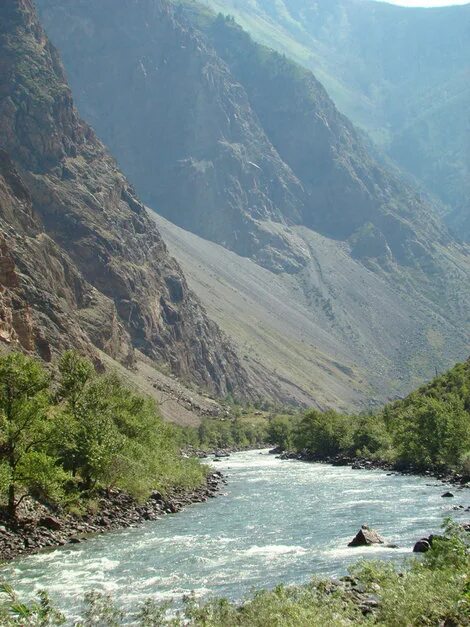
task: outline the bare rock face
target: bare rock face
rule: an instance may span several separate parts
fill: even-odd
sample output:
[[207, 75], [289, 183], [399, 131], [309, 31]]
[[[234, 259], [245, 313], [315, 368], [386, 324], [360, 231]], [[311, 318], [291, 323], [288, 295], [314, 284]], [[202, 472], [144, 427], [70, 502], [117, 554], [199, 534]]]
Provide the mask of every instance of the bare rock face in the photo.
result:
[[272, 228], [271, 223], [284, 227], [301, 224], [335, 239], [349, 241], [354, 248], [354, 257], [364, 261], [372, 258], [382, 267], [389, 268], [392, 262], [411, 267], [429, 263], [431, 241], [445, 241], [448, 235], [433, 215], [433, 208], [419, 198], [418, 193], [373, 159], [355, 128], [338, 110], [313, 74], [254, 42], [233, 20], [212, 16], [196, 2], [176, 7], [166, 0], [119, 1], [38, 0], [46, 27], [63, 53], [80, 106], [114, 153], [148, 205], [180, 226], [254, 260], [274, 271], [298, 272], [307, 264], [310, 255], [293, 247], [291, 241]]
[[350, 547], [366, 546], [370, 546], [376, 544], [384, 544], [384, 540], [375, 530], [371, 529], [366, 525], [363, 525], [355, 537], [348, 545]]
[[247, 377], [231, 347], [191, 292], [177, 263], [169, 256], [165, 245], [135, 193], [93, 132], [78, 116], [57, 54], [40, 25], [31, 0], [12, 0], [0, 6], [0, 178], [0, 270], [2, 291], [0, 296], [1, 340], [48, 358], [65, 345], [78, 347], [90, 353], [97, 347], [126, 364], [132, 363], [133, 349], [137, 348], [155, 360], [168, 364], [175, 374], [221, 395], [251, 396]]

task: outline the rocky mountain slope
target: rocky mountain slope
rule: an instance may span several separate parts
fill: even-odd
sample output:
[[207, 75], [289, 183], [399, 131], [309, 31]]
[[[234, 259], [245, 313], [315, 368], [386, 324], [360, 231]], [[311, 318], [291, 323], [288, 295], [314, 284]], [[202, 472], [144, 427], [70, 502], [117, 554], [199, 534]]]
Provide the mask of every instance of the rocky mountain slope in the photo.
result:
[[[380, 379], [392, 382], [398, 393], [466, 354], [469, 342], [470, 260], [467, 250], [456, 243], [438, 217], [438, 209], [398, 175], [373, 158], [353, 125], [335, 107], [324, 89], [310, 72], [268, 49], [258, 45], [232, 21], [211, 14], [196, 3], [173, 4], [165, 0], [103, 1], [39, 0], [41, 14], [49, 34], [61, 50], [80, 109], [112, 150], [146, 202], [169, 220], [258, 264], [257, 289], [269, 290], [275, 282], [293, 310], [296, 306], [308, 311], [309, 321], [327, 340], [321, 349], [314, 340], [308, 344], [312, 357], [302, 389], [313, 400], [319, 400], [316, 382], [323, 365], [336, 363], [351, 376], [336, 389], [328, 385], [321, 401], [340, 403], [371, 390], [363, 383], [368, 378], [380, 397]], [[172, 248], [191, 274], [194, 287], [218, 281], [222, 273], [230, 285], [238, 284], [245, 259], [228, 266], [210, 279], [189, 264], [184, 244]], [[240, 328], [223, 313], [216, 318], [241, 346]], [[297, 370], [292, 358], [280, 377], [288, 380], [288, 387], [296, 386]], [[270, 339], [253, 326], [248, 336], [268, 350]], [[288, 349], [292, 356], [302, 336], [298, 323]], [[219, 304], [213, 294], [214, 302], [205, 301], [213, 316]], [[214, 262], [201, 257], [201, 268], [209, 268]], [[257, 324], [263, 331], [266, 318], [261, 312]], [[277, 367], [267, 358], [264, 368]], [[219, 264], [229, 263], [222, 255]]]
[[[260, 41], [288, 55], [315, 72], [341, 110], [372, 135], [374, 139], [404, 170], [418, 179], [452, 209], [448, 220], [459, 236], [470, 237], [468, 226], [468, 209], [470, 201], [470, 89], [468, 80], [470, 68], [470, 5], [424, 9], [394, 6], [369, 0], [281, 0], [275, 3], [268, 0], [203, 0], [215, 10], [233, 15]], [[467, 222], [463, 231], [462, 222]]]
[[179, 266], [169, 255], [159, 233], [129, 184], [90, 127], [79, 118], [56, 51], [40, 26], [31, 0], [11, 0], [0, 4], [0, 265], [1, 279], [0, 340], [7, 346], [19, 346], [48, 360], [59, 350], [71, 345], [96, 356], [96, 348], [127, 366], [132, 364], [136, 348], [183, 379], [218, 394], [249, 398], [252, 393], [247, 377], [232, 348], [189, 289]]

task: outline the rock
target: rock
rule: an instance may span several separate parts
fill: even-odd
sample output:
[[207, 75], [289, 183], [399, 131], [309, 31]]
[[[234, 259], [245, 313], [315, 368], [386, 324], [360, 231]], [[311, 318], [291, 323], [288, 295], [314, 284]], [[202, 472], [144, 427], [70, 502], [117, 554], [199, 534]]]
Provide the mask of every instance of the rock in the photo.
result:
[[[53, 354], [72, 347], [98, 361], [97, 348], [124, 365], [132, 365], [136, 346], [148, 356], [199, 387], [207, 388], [218, 397], [225, 397], [229, 392], [240, 399], [254, 400], [258, 397], [234, 349], [188, 287], [180, 267], [170, 255], [154, 222], [94, 132], [78, 117], [57, 51], [52, 49], [40, 24], [32, 1], [0, 2], [0, 83], [2, 87], [0, 114], [0, 217], [2, 224], [0, 239], [0, 300], [1, 340], [15, 349], [23, 349], [49, 362]], [[41, 93], [40, 106], [37, 101], [38, 89]]]
[[57, 531], [61, 529], [62, 528], [62, 524], [58, 519], [51, 516], [47, 516], [43, 517], [39, 520], [38, 525], [45, 528], [53, 531]]
[[449, 491], [442, 494], [442, 498], [453, 498], [454, 496], [455, 495], [451, 492]]
[[376, 544], [384, 544], [384, 540], [375, 530], [371, 529], [366, 525], [363, 525], [355, 537], [347, 546], [353, 547], [362, 546], [368, 546]]
[[414, 545], [413, 552], [418, 553], [424, 553], [430, 550], [431, 548], [431, 543], [430, 543], [428, 538], [422, 538]]

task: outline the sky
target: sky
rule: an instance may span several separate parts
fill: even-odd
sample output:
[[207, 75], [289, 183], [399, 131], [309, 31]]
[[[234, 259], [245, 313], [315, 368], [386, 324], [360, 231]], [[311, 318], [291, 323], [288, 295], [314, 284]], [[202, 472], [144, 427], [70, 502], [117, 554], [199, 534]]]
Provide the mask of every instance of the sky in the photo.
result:
[[461, 5], [466, 4], [470, 2], [470, 0], [378, 0], [381, 1], [385, 1], [389, 3], [403, 6], [420, 7], [435, 7], [442, 6]]

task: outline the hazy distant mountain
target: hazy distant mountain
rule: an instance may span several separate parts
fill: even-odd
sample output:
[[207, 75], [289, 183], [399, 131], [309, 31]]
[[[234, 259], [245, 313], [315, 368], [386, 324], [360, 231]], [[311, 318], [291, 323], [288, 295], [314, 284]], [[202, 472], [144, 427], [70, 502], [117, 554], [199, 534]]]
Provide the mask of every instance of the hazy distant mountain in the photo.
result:
[[[437, 216], [437, 210], [413, 188], [373, 159], [353, 125], [337, 110], [319, 81], [307, 70], [251, 40], [233, 21], [212, 15], [193, 2], [180, 7], [163, 0], [104, 0], [100, 1], [40, 0], [41, 14], [49, 34], [60, 49], [81, 111], [114, 153], [146, 203], [178, 225], [258, 263], [266, 271], [248, 280], [241, 270], [245, 263], [233, 261], [229, 284], [256, 297], [256, 290], [274, 274], [282, 297], [292, 299], [292, 316], [297, 302], [313, 324], [307, 341], [302, 341], [302, 325], [292, 324], [290, 349], [310, 358], [311, 368], [300, 394], [333, 405], [352, 397], [351, 390], [383, 393], [385, 382], [399, 392], [411, 387], [410, 373], [419, 377], [466, 354], [469, 337], [469, 256], [453, 240]], [[220, 324], [243, 349], [237, 325], [229, 317], [227, 293], [216, 292], [216, 298], [207, 304]], [[174, 254], [182, 256], [194, 286], [219, 281], [192, 266], [183, 249], [185, 238], [175, 237]], [[204, 256], [203, 243], [194, 243], [202, 269], [214, 263]], [[282, 373], [272, 364], [280, 379], [296, 385], [293, 367]], [[261, 337], [252, 327], [248, 341], [270, 343], [269, 333]], [[314, 385], [330, 370], [330, 384]], [[330, 385], [341, 371], [341, 390]], [[230, 263], [221, 253], [220, 263]], [[268, 313], [258, 323], [267, 324]]]
[[459, 236], [470, 239], [470, 5], [425, 9], [407, 8], [364, 0], [205, 0], [215, 10], [234, 15], [256, 38], [295, 59], [312, 70], [323, 83], [341, 111], [369, 132], [377, 143], [406, 171], [415, 176], [454, 211], [448, 220]]

